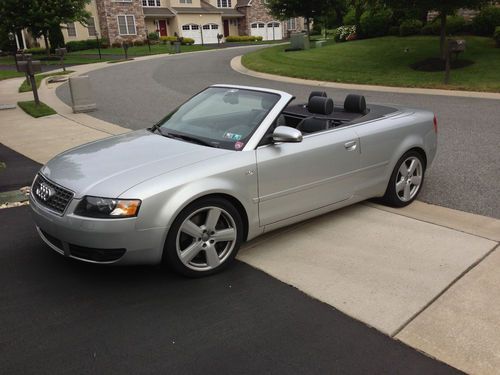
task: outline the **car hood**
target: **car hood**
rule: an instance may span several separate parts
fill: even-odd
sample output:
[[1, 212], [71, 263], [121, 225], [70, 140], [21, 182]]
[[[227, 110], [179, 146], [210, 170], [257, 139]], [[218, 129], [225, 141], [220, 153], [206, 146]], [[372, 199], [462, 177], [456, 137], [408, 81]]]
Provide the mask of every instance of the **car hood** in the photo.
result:
[[213, 148], [164, 137], [146, 130], [142, 130], [101, 140], [72, 149], [60, 154], [48, 162], [41, 170], [42, 174], [54, 182], [75, 192], [75, 197], [81, 197], [85, 195], [92, 195], [106, 197], [118, 197], [124, 192], [135, 185], [153, 177], [189, 166], [202, 161], [222, 155], [233, 151]]

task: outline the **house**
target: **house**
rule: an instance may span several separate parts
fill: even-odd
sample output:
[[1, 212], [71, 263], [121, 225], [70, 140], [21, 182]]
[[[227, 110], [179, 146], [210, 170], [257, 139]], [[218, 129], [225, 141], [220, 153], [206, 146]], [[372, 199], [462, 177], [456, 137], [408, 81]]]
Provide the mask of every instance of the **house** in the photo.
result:
[[228, 36], [249, 35], [262, 36], [263, 40], [280, 40], [289, 36], [289, 32], [305, 30], [304, 18], [295, 18], [285, 21], [279, 21], [269, 14], [265, 5], [265, 0], [91, 0], [86, 9], [92, 15], [87, 25], [76, 23], [63, 25], [62, 31], [64, 36], [65, 42], [89, 39], [97, 37], [106, 38], [110, 44], [125, 42], [144, 41], [149, 33], [156, 33], [160, 36], [172, 36], [176, 35], [193, 39], [196, 44], [210, 44], [218, 42], [217, 34], [222, 34], [224, 38]]

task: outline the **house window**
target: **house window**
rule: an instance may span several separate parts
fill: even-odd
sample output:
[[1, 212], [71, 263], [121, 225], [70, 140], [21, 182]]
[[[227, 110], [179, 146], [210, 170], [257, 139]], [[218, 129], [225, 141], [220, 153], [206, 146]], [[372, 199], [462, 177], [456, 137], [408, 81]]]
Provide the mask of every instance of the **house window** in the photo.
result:
[[119, 33], [121, 35], [136, 35], [136, 32], [135, 19], [133, 15], [119, 15], [121, 16], [117, 16], [118, 21]]
[[208, 24], [204, 25], [203, 26], [203, 30], [209, 30], [210, 29], [210, 25]]
[[76, 32], [75, 23], [73, 22], [67, 24], [67, 32], [69, 37], [76, 37]]
[[161, 4], [160, 0], [142, 0], [142, 3], [143, 7], [160, 7], [161, 5]]
[[178, 1], [182, 4], [192, 4], [192, 0], [180, 0]]
[[218, 27], [220, 27], [216, 24], [212, 24], [211, 27], [212, 30], [218, 30]]
[[295, 30], [296, 28], [296, 19], [294, 18], [292, 18], [287, 21], [287, 29], [290, 30]]
[[93, 17], [89, 17], [91, 18], [88, 18], [87, 23], [88, 35], [91, 36], [96, 36], [96, 32], [95, 21]]
[[190, 30], [190, 25], [183, 25], [182, 28], [182, 30]]
[[231, 2], [231, 0], [217, 0], [217, 6], [220, 8], [230, 8], [232, 7]]

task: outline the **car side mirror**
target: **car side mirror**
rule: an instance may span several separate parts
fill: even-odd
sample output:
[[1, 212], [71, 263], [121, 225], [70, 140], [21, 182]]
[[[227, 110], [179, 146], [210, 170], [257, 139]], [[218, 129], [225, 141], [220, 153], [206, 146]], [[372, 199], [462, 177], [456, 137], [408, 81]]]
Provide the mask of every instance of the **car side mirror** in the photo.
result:
[[274, 131], [272, 137], [273, 141], [276, 142], [284, 142], [289, 143], [293, 142], [297, 143], [302, 141], [303, 137], [302, 133], [298, 130], [294, 128], [286, 126], [278, 126]]

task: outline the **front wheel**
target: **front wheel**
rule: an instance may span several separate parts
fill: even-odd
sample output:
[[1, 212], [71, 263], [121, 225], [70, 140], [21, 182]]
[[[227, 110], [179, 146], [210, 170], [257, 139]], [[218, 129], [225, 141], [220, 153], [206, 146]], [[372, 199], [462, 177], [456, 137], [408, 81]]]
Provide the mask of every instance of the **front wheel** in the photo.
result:
[[392, 174], [385, 194], [382, 199], [383, 202], [394, 207], [403, 207], [409, 204], [415, 200], [419, 193], [424, 180], [425, 168], [425, 163], [421, 154], [416, 151], [409, 151], [402, 156], [398, 161]]
[[237, 210], [226, 200], [218, 198], [207, 198], [195, 202], [186, 207], [175, 219], [167, 237], [164, 250], [164, 261], [177, 272], [183, 275], [191, 277], [201, 277], [221, 271], [233, 261], [242, 241], [243, 226], [241, 218]]

